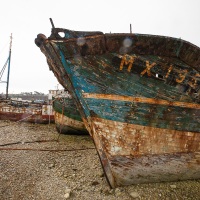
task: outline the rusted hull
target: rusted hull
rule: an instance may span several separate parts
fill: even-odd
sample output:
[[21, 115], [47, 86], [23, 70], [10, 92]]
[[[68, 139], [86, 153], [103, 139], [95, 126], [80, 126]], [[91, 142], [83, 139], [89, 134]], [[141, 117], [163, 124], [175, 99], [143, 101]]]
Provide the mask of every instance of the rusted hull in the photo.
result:
[[132, 184], [153, 182], [172, 181], [191, 179], [200, 179], [200, 147], [199, 145], [200, 141], [199, 133], [190, 132], [186, 132], [164, 129], [143, 126], [117, 122], [115, 121], [96, 118], [92, 118], [93, 126], [97, 131], [92, 134], [100, 157], [108, 178], [110, 185], [113, 187]]
[[[108, 181], [111, 187], [139, 183], [196, 179], [200, 178], [200, 95], [200, 49], [185, 41], [173, 38], [157, 36], [133, 34], [110, 34], [79, 32], [75, 32], [64, 29], [52, 29], [52, 34], [49, 39], [40, 34], [35, 41], [47, 58], [49, 66], [60, 83], [69, 90], [81, 115], [83, 121], [93, 139]], [[65, 32], [65, 38], [59, 37], [58, 32]]]

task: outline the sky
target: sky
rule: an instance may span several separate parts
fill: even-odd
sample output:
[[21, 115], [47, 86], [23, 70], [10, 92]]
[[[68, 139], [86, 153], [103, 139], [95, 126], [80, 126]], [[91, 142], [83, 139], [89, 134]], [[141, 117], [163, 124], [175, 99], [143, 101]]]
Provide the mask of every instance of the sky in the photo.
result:
[[[48, 18], [52, 18], [56, 28], [65, 28], [78, 31], [101, 31], [105, 33], [129, 33], [131, 24], [133, 33], [161, 35], [184, 39], [200, 47], [200, 0], [109, 0], [103, 0], [99, 1], [93, 0], [55, 0], [8, 0], [0, 2], [0, 71], [1, 71], [8, 57], [10, 37], [12, 32], [13, 37], [11, 63], [9, 86], [9, 93], [33, 92], [35, 91], [47, 94], [50, 89], [62, 89], [57, 80], [49, 69], [45, 57], [40, 50], [33, 42], [39, 33], [50, 36], [51, 30], [51, 24]], [[6, 92], [6, 83], [0, 83], [0, 94]], [[1, 81], [6, 81], [7, 77], [7, 69], [6, 69]]]

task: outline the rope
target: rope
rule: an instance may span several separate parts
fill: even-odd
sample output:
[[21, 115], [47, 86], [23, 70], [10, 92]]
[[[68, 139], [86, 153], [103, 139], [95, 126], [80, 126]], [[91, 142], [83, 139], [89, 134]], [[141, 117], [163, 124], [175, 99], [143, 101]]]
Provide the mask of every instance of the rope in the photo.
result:
[[[56, 140], [37, 140], [35, 141], [31, 141], [23, 142], [24, 144], [27, 143], [34, 143], [39, 142], [37, 143], [48, 142], [52, 142], [56, 141], [57, 142]], [[1, 146], [6, 146], [18, 144], [22, 144], [22, 142], [21, 141], [17, 141], [19, 142], [8, 143], [0, 145]]]
[[6, 61], [6, 62], [3, 67], [0, 73], [0, 82], [3, 75], [9, 60], [9, 57]]
[[26, 148], [0, 148], [0, 150], [16, 150], [23, 151], [21, 150], [30, 151], [48, 151], [52, 152], [67, 151], [78, 151], [96, 149], [94, 148], [86, 148], [82, 149], [84, 148], [76, 149], [40, 149]]
[[61, 134], [63, 124], [63, 120], [64, 108], [64, 104], [62, 107], [62, 119], [61, 120], [62, 124], [60, 125], [60, 129], [57, 139], [58, 142]]
[[20, 120], [16, 121], [16, 123], [20, 122], [34, 115], [35, 114], [32, 114], [28, 116], [24, 118], [23, 118]]

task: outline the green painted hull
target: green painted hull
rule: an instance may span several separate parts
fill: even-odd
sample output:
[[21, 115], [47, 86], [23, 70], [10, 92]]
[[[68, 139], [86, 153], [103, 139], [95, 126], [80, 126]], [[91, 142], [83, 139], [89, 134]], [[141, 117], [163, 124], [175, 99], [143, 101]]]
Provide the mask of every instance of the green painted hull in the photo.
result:
[[60, 98], [53, 98], [53, 103], [54, 115], [56, 127], [58, 132], [65, 134], [75, 134], [79, 135], [84, 134], [88, 134], [88, 133], [83, 123], [80, 115], [71, 97], [62, 97]]

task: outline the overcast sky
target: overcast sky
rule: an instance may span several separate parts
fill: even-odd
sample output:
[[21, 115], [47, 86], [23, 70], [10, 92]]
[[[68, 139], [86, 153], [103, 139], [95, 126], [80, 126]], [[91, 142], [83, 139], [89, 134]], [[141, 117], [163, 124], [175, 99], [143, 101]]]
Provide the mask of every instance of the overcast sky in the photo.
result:
[[[11, 63], [9, 93], [33, 92], [36, 91], [46, 93], [51, 89], [56, 89], [58, 84], [57, 80], [49, 69], [44, 56], [34, 42], [37, 34], [42, 33], [49, 37], [51, 30], [50, 17], [53, 19], [55, 27], [83, 31], [101, 31], [105, 33], [128, 33], [130, 30], [130, 24], [132, 24], [132, 32], [137, 33], [152, 34], [168, 36], [184, 39], [200, 47], [200, 0], [110, 0], [103, 0], [99, 1], [91, 0], [30, 0], [8, 0], [0, 2], [0, 72], [8, 56], [10, 35], [13, 34], [13, 42]], [[6, 92], [6, 84], [0, 83], [0, 93]], [[7, 73], [2, 79], [6, 80]], [[58, 88], [61, 89], [60, 85]]]

